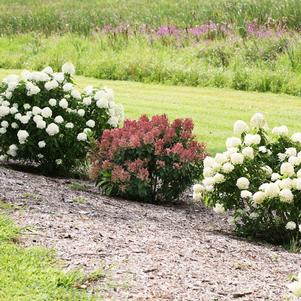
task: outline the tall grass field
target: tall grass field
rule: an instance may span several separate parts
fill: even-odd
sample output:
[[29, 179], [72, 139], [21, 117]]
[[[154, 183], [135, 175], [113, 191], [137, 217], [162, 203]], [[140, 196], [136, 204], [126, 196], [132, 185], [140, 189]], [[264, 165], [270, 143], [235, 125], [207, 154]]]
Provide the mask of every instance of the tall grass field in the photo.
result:
[[246, 22], [256, 19], [260, 24], [264, 24], [269, 18], [281, 23], [292, 29], [299, 29], [301, 22], [301, 2], [297, 0], [216, 0], [183, 0], [179, 1], [169, 0], [152, 1], [144, 0], [75, 0], [71, 1], [61, 0], [48, 1], [40, 0], [2, 0], [0, 6], [0, 30], [2, 34], [6, 34], [34, 31], [41, 31], [48, 34], [53, 33], [74, 32], [82, 34], [88, 34], [92, 31], [107, 24], [118, 25], [125, 22], [138, 26], [145, 24], [152, 27], [158, 27], [164, 24], [172, 24], [183, 28], [197, 25], [211, 21], [218, 23], [230, 23], [239, 28], [244, 26]]
[[171, 85], [229, 88], [240, 90], [265, 92], [282, 93], [301, 96], [301, 41], [299, 33], [301, 16], [301, 1], [293, 0], [226, 0], [178, 1], [166, 0], [156, 1], [136, 0], [122, 1], [108, 0], [73, 1], [59, 0], [53, 1], [31, 0], [23, 1], [17, 0], [9, 1], [3, 0], [0, 4], [0, 67], [37, 69], [48, 64], [58, 67], [68, 59], [76, 65], [79, 74], [101, 79], [137, 81], [147, 83], [159, 83]]
[[148, 35], [138, 35], [130, 38], [121, 34], [116, 36], [108, 35], [89, 36], [85, 37], [76, 34], [52, 35], [48, 37], [34, 33], [0, 37], [0, 68], [37, 69], [49, 65], [59, 68], [66, 61], [71, 61], [76, 65], [78, 74], [101, 79], [137, 81], [147, 83], [161, 83], [171, 85], [180, 85], [206, 87], [210, 86], [221, 88], [225, 87], [239, 90], [280, 93], [301, 96], [301, 41], [300, 36], [288, 34], [281, 36], [272, 36], [263, 38], [251, 37], [243, 39], [239, 37], [197, 41], [192, 37], [188, 41], [183, 38], [182, 43], [174, 37], [166, 36], [153, 38]]

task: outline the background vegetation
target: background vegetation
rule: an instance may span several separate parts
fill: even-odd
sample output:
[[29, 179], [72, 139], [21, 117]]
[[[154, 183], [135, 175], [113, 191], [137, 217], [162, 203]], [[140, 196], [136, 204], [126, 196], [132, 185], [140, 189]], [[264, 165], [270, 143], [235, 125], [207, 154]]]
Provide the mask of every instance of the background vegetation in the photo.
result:
[[18, 68], [39, 69], [47, 65], [53, 66], [58, 70], [66, 60], [70, 60], [76, 65], [78, 74], [104, 79], [138, 81], [147, 83], [151, 82], [177, 85], [227, 87], [239, 90], [245, 90], [265, 92], [284, 93], [295, 95], [301, 95], [301, 39], [296, 36], [289, 36], [260, 38], [236, 39], [201, 40], [195, 44], [191, 41], [186, 41], [185, 45], [179, 46], [173, 37], [158, 38], [152, 42], [148, 36], [141, 35], [129, 38], [121, 34], [117, 36], [96, 36], [82, 37], [72, 34], [68, 34], [61, 36], [56, 35], [48, 37], [32, 33], [23, 35], [0, 37], [0, 68]]
[[[299, 33], [301, 22], [301, 2], [297, 0], [183, 0], [179, 1], [167, 0], [154, 1], [142, 0], [103, 0], [75, 1], [57, 0], [53, 1], [31, 0], [2, 0], [0, 4], [0, 68], [31, 69], [38, 69], [51, 64], [57, 71], [65, 61], [71, 61], [76, 65], [77, 73], [82, 75], [116, 82], [80, 79], [82, 86], [89, 82], [110, 87], [115, 90], [118, 102], [124, 103], [127, 117], [136, 118], [145, 112], [150, 115], [168, 113], [169, 118], [184, 117], [192, 117], [196, 125], [196, 134], [201, 141], [208, 141], [209, 150], [213, 152], [220, 151], [224, 148], [224, 141], [231, 132], [231, 124], [237, 119], [247, 118], [256, 111], [266, 112], [273, 125], [286, 124], [293, 130], [297, 130], [296, 126], [300, 109], [300, 99], [292, 97], [235, 92], [231, 90], [210, 89], [206, 87], [228, 88], [239, 90], [280, 93], [301, 96], [301, 40]], [[129, 82], [124, 83], [117, 80], [136, 81], [146, 83], [159, 83], [170, 85], [205, 87], [201, 89], [195, 88], [153, 86]], [[12, 71], [1, 71], [1, 77]]]
[[48, 34], [53, 33], [73, 32], [83, 34], [88, 34], [100, 27], [109, 24], [116, 26], [125, 22], [137, 26], [146, 24], [152, 27], [158, 27], [164, 24], [172, 24], [183, 28], [195, 26], [210, 21], [217, 23], [229, 23], [238, 28], [244, 27], [246, 23], [255, 19], [261, 24], [266, 23], [268, 19], [272, 19], [292, 29], [299, 29], [301, 22], [301, 2], [297, 0], [216, 0], [183, 0], [179, 1], [169, 0], [150, 1], [146, 0], [75, 0], [71, 1], [61, 0], [46, 1], [42, 0], [2, 0], [0, 7], [0, 27], [1, 33], [14, 33], [33, 31], [41, 31]]
[[49, 64], [57, 68], [68, 59], [76, 65], [79, 74], [104, 79], [162, 83], [176, 85], [226, 87], [240, 90], [282, 93], [301, 96], [301, 41], [299, 35], [301, 23], [301, 2], [297, 0], [190, 0], [175, 1], [171, 0], [150, 1], [146, 0], [104, 0], [74, 1], [58, 0], [54, 1], [30, 0], [5, 0], [0, 2], [0, 67], [38, 69]]

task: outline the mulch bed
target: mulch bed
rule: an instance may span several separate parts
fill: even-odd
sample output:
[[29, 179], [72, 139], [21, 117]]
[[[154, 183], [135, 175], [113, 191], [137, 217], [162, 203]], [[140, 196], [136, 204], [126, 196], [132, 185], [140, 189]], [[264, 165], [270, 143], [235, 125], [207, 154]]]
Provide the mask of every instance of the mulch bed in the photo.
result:
[[[89, 181], [81, 181], [70, 179], [51, 178], [40, 175], [18, 171], [2, 166], [0, 170], [0, 199], [14, 206], [10, 213], [17, 224], [26, 228], [20, 242], [26, 246], [44, 246], [55, 249], [59, 258], [63, 260], [66, 270], [79, 268], [88, 273], [102, 267], [105, 271], [105, 278], [95, 283], [94, 287], [100, 289], [105, 300], [189, 300], [193, 301], [234, 300], [282, 300], [288, 293], [286, 286], [289, 274], [296, 273], [300, 267], [301, 259], [300, 254], [289, 253], [280, 247], [240, 239], [233, 235], [227, 223], [227, 216], [219, 217], [201, 205], [194, 205], [188, 196], [182, 205], [164, 206], [146, 204], [111, 198], [103, 197]], [[74, 182], [86, 184], [86, 191], [74, 190], [69, 186]]]

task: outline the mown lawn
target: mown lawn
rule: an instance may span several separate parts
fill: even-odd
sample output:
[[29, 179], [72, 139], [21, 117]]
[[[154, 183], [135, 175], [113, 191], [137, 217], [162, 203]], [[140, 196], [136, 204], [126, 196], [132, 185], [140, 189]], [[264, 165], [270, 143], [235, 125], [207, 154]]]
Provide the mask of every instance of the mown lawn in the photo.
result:
[[[212, 153], [224, 150], [225, 139], [232, 134], [232, 126], [234, 121], [238, 119], [249, 120], [253, 113], [258, 112], [263, 112], [266, 116], [270, 127], [286, 124], [293, 131], [301, 131], [300, 119], [301, 113], [301, 98], [297, 97], [267, 93], [246, 92], [227, 89], [186, 87], [172, 86], [154, 85], [131, 82], [99, 80], [91, 78], [77, 77], [76, 81], [81, 88], [89, 84], [97, 86], [105, 86], [114, 89], [116, 97], [116, 101], [121, 103], [125, 106], [126, 116], [129, 118], [136, 118], [142, 114], [154, 115], [155, 114], [167, 114], [170, 118], [183, 117], [188, 117], [192, 118], [196, 126], [195, 133], [199, 140], [205, 141], [208, 145], [209, 149]], [[20, 71], [4, 70], [0, 70], [0, 77], [2, 78], [8, 74], [13, 73], [17, 73]]]

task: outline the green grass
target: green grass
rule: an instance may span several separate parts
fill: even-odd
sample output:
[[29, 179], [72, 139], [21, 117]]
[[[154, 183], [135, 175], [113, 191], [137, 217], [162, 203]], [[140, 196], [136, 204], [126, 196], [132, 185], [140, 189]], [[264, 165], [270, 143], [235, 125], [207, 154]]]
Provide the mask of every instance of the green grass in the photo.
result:
[[69, 184], [68, 187], [73, 190], [78, 191], [88, 191], [89, 187], [88, 189], [88, 186], [82, 183], [74, 182], [73, 182]]
[[66, 273], [60, 270], [56, 265], [56, 260], [52, 251], [42, 248], [23, 248], [13, 243], [20, 233], [20, 229], [15, 226], [11, 220], [0, 214], [0, 301], [85, 301], [100, 300], [89, 295], [83, 290], [76, 289], [76, 285], [81, 283], [84, 278], [79, 272], [72, 272]]
[[[37, 0], [1, 0], [0, 5], [0, 69], [21, 68], [38, 69], [46, 64], [59, 68], [65, 60], [70, 60], [75, 64], [80, 75], [110, 80], [125, 80], [149, 83], [205, 87], [232, 88], [237, 90], [282, 93], [301, 97], [301, 39], [299, 34], [301, 22], [301, 0], [183, 0], [179, 1], [169, 0], [152, 1], [144, 0], [76, 0], [72, 1], [62, 0], [49, 1]], [[198, 37], [192, 35], [190, 29], [196, 26], [205, 25], [211, 20], [217, 27]], [[176, 26], [181, 33], [158, 36], [157, 30], [165, 25]], [[257, 25], [253, 25], [253, 30], [248, 31], [250, 22], [255, 20]], [[111, 25], [110, 29], [104, 30], [104, 25]]]
[[[208, 145], [210, 152], [215, 152], [222, 151], [225, 147], [225, 139], [232, 134], [232, 125], [238, 119], [249, 120], [253, 113], [258, 112], [262, 112], [265, 114], [270, 127], [278, 125], [287, 125], [291, 131], [301, 131], [300, 121], [301, 107], [301, 98], [285, 95], [280, 95], [268, 93], [246, 92], [228, 89], [206, 88], [153, 85], [132, 82], [99, 80], [91, 78], [79, 77], [75, 79], [81, 88], [89, 84], [97, 86], [105, 86], [114, 89], [116, 100], [124, 105], [127, 118], [136, 118], [143, 114], [153, 115], [156, 114], [167, 114], [170, 118], [185, 117], [192, 118], [196, 126], [195, 133], [200, 141], [205, 141]], [[17, 73], [20, 71], [4, 70], [0, 70], [0, 78], [13, 72]]]
[[66, 61], [72, 61], [77, 67], [77, 71], [80, 75], [102, 79], [135, 81], [147, 83], [160, 83], [172, 85], [177, 85], [207, 87], [225, 87], [248, 91], [284, 93], [301, 97], [301, 39], [296, 35], [287, 35], [262, 39], [249, 38], [245, 39], [218, 39], [213, 41], [203, 40], [198, 42], [190, 40], [179, 46], [174, 39], [151, 41], [150, 37], [138, 36], [128, 39], [122, 36], [114, 37], [82, 37], [78, 35], [68, 34], [62, 36], [54, 35], [48, 37], [34, 34], [21, 35], [0, 37], [0, 67], [7, 69], [18, 69], [25, 68], [37, 70], [48, 64], [57, 69]]
[[170, 0], [151, 1], [147, 0], [74, 0], [70, 1], [62, 0], [47, 1], [43, 0], [1, 0], [0, 5], [0, 33], [13, 33], [35, 31], [41, 31], [45, 33], [58, 32], [75, 32], [83, 34], [88, 34], [100, 26], [107, 24], [117, 25], [124, 22], [139, 26], [143, 24], [150, 26], [159, 26], [163, 24], [174, 24], [183, 27], [195, 25], [209, 21], [233, 23], [238, 29], [248, 21], [256, 19], [261, 23], [266, 22], [269, 17], [285, 24], [291, 28], [299, 28], [301, 19], [301, 2], [297, 0], [214, 0], [182, 0], [178, 1]]

